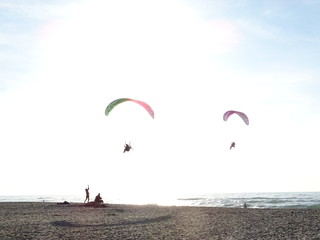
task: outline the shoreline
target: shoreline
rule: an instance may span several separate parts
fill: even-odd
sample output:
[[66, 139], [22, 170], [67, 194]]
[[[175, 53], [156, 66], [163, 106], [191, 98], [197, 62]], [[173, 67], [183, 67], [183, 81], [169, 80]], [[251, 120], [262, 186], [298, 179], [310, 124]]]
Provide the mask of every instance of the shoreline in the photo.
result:
[[107, 204], [105, 208], [84, 207], [82, 203], [58, 204], [54, 202], [0, 202], [0, 239], [308, 239], [313, 240], [320, 239], [320, 210], [312, 209], [275, 209], [235, 208], [205, 207], [142, 205]]

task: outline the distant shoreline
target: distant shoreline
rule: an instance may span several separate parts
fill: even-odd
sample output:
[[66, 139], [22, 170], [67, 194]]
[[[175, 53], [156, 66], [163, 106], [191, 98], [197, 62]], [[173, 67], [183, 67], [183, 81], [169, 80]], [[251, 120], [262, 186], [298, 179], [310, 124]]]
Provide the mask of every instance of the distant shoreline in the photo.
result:
[[[290, 208], [299, 209], [304, 209], [308, 208], [315, 209], [320, 209], [320, 192], [258, 192], [256, 193], [222, 193], [200, 194], [181, 195], [168, 198], [156, 198], [144, 199], [143, 197], [135, 196], [136, 198], [130, 199], [130, 195], [128, 198], [111, 197], [106, 194], [109, 198], [105, 198], [105, 194], [102, 195], [104, 202], [112, 204], [133, 204], [141, 205], [156, 204], [162, 206], [194, 206], [213, 207], [242, 208], [245, 202], [248, 208], [261, 208], [292, 209]], [[21, 195], [19, 196], [0, 196], [0, 202], [62, 202], [67, 201], [71, 203], [84, 203], [85, 195], [33, 195], [25, 196]]]

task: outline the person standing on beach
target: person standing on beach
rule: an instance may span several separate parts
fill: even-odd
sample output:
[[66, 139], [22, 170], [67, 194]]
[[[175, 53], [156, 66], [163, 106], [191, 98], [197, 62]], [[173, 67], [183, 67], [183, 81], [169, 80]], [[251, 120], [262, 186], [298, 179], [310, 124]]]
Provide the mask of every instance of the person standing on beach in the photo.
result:
[[85, 204], [86, 201], [89, 202], [89, 186], [88, 184], [88, 188], [85, 189], [86, 194], [86, 198], [84, 202]]

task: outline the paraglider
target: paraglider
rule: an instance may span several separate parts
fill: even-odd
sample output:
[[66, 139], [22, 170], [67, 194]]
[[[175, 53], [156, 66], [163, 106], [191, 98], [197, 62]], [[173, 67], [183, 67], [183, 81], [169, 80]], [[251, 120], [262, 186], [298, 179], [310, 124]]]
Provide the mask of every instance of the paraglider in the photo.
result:
[[129, 101], [136, 103], [140, 105], [149, 113], [152, 118], [154, 118], [154, 112], [152, 108], [145, 102], [138, 100], [136, 100], [128, 98], [121, 98], [113, 101], [109, 104], [105, 110], [105, 115], [108, 116], [109, 114], [113, 109], [115, 107], [119, 104], [124, 102]]
[[[226, 121], [227, 121], [229, 117], [233, 114], [236, 114], [241, 117], [243, 121], [244, 121], [246, 125], [249, 125], [249, 120], [247, 116], [247, 115], [242, 112], [232, 110], [228, 110], [230, 111], [225, 112], [223, 116], [223, 120]], [[235, 142], [232, 142], [230, 146], [230, 151], [233, 148], [235, 148]]]
[[[136, 100], [128, 98], [121, 98], [117, 99], [108, 104], [108, 105], [105, 110], [105, 115], [108, 116], [113, 109], [118, 105], [121, 103], [129, 101], [136, 103], [143, 107], [150, 115], [153, 119], [154, 117], [154, 112], [150, 105], [145, 102], [138, 100]], [[126, 143], [124, 146], [124, 150], [123, 153], [128, 152], [132, 149], [131, 145]]]
[[129, 152], [132, 148], [132, 147], [129, 142], [129, 144], [126, 143], [124, 146], [124, 151], [123, 152], [124, 154], [127, 150]]
[[230, 110], [230, 111], [225, 112], [223, 116], [223, 120], [226, 121], [227, 121], [230, 116], [235, 113], [236, 114], [241, 117], [243, 121], [244, 121], [246, 125], [249, 125], [249, 120], [247, 116], [247, 115], [242, 112]]

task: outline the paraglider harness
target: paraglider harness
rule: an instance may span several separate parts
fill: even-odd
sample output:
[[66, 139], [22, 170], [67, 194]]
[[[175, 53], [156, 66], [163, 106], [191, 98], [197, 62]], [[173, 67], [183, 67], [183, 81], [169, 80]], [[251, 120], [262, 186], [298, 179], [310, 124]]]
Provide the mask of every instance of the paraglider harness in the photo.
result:
[[129, 144], [125, 143], [124, 148], [123, 154], [124, 153], [127, 151], [129, 152], [132, 148], [132, 146], [131, 146], [129, 142]]

